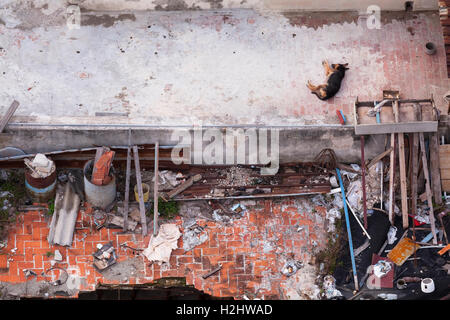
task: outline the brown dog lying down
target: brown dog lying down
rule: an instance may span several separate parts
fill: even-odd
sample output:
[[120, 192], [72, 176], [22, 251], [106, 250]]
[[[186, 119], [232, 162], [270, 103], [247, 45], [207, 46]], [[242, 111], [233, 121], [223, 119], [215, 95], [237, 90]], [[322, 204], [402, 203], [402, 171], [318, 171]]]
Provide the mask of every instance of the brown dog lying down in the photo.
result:
[[308, 79], [307, 86], [311, 91], [311, 93], [316, 95], [320, 100], [326, 100], [334, 96], [339, 90], [343, 79], [345, 75], [345, 71], [349, 69], [347, 67], [349, 63], [343, 64], [332, 64], [330, 68], [330, 66], [327, 61], [323, 61], [322, 64], [324, 66], [326, 75], [327, 77], [326, 84], [322, 84], [317, 86], [312, 85]]

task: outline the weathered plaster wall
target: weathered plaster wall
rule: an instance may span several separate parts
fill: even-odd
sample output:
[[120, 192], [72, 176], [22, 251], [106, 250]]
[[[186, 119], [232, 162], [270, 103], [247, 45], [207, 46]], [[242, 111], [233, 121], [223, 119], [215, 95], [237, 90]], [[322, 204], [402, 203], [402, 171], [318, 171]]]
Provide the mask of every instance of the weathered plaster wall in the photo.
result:
[[[70, 1], [66, 0], [20, 0], [10, 1], [6, 0], [6, 2], [12, 2], [22, 5], [26, 5], [32, 2], [35, 8], [42, 7], [49, 11], [54, 10], [59, 7], [68, 4], [78, 4], [82, 8], [86, 10], [114, 11], [127, 10], [197, 10], [220, 9], [244, 9], [275, 10], [286, 11], [290, 10], [327, 11], [345, 11], [349, 10], [366, 11], [369, 6], [374, 5], [378, 6], [383, 10], [404, 10], [406, 1], [402, 0], [293, 0], [149, 0], [74, 0]], [[436, 10], [438, 7], [438, 2], [434, 0], [414, 0], [413, 10]]]
[[[49, 7], [45, 9], [2, 11], [0, 29], [0, 111], [4, 112], [14, 98], [21, 103], [16, 115], [38, 116], [42, 121], [46, 117], [79, 116], [90, 117], [99, 111], [126, 112], [131, 120], [155, 124], [183, 125], [197, 123], [220, 125], [297, 125], [307, 123], [309, 117], [320, 123], [338, 123], [335, 111], [341, 109], [351, 118], [352, 107], [357, 95], [360, 99], [374, 99], [380, 96], [382, 90], [399, 88], [406, 97], [424, 98], [434, 93], [438, 106], [442, 105], [442, 94], [447, 90], [440, 71], [445, 65], [442, 36], [435, 32], [440, 28], [437, 15], [419, 13], [414, 17], [394, 17], [384, 16], [381, 30], [369, 30], [364, 17], [351, 13], [310, 15], [292, 15], [277, 13], [261, 14], [248, 10], [213, 12], [209, 11], [110, 13], [81, 13], [81, 29], [69, 29], [65, 23], [64, 14], [53, 12], [47, 16], [45, 10], [51, 11]], [[305, 85], [308, 79], [317, 84], [323, 81], [324, 73], [321, 61], [326, 58], [331, 62], [349, 62], [350, 69], [338, 94], [332, 100], [320, 101], [308, 91]], [[434, 40], [438, 46], [438, 54], [428, 57], [422, 48], [427, 39]], [[423, 71], [432, 73], [423, 87], [417, 74]], [[412, 35], [408, 28], [418, 30]]]

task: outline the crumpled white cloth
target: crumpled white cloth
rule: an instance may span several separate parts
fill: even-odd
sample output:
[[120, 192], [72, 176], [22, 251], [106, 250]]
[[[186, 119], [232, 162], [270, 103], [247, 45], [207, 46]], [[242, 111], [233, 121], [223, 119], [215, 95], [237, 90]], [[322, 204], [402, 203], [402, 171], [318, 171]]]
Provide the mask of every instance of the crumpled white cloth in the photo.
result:
[[150, 240], [147, 248], [143, 251], [143, 255], [150, 261], [157, 261], [161, 263], [164, 262], [168, 263], [170, 259], [171, 252], [178, 247], [177, 242], [181, 235], [181, 233], [176, 225], [177, 224], [164, 224], [160, 226], [159, 232], [157, 236], [152, 236]]

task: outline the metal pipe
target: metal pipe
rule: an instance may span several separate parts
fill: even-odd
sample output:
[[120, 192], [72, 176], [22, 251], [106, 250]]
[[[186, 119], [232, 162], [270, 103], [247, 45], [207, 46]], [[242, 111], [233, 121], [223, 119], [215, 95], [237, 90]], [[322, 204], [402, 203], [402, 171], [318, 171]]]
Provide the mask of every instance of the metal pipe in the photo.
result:
[[352, 237], [351, 233], [349, 217], [346, 199], [344, 187], [340, 171], [337, 167], [336, 172], [338, 177], [341, 190], [342, 198], [343, 201], [345, 214], [348, 237], [351, 258], [353, 273], [355, 286], [355, 290], [358, 291], [359, 290], [359, 286], [358, 282], [356, 269], [355, 260], [353, 249]]

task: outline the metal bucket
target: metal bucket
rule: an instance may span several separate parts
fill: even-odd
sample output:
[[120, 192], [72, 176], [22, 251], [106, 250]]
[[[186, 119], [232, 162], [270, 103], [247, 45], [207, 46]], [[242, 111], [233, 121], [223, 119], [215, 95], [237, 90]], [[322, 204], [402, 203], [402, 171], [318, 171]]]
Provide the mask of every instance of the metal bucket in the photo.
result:
[[115, 176], [113, 172], [113, 168], [111, 166], [110, 175], [112, 178], [109, 184], [100, 186], [94, 184], [89, 181], [87, 177], [91, 177], [92, 173], [94, 160], [90, 160], [86, 162], [83, 170], [84, 178], [84, 188], [86, 197], [86, 201], [94, 207], [98, 207], [104, 209], [114, 202], [116, 195], [116, 183]]
[[56, 189], [56, 170], [49, 176], [45, 178], [35, 178], [31, 176], [32, 172], [26, 168], [25, 173], [25, 184], [27, 193], [31, 197], [33, 201], [40, 203], [44, 203], [55, 197]]

